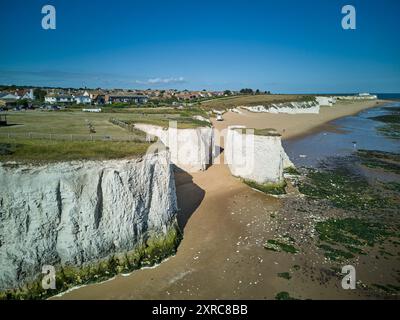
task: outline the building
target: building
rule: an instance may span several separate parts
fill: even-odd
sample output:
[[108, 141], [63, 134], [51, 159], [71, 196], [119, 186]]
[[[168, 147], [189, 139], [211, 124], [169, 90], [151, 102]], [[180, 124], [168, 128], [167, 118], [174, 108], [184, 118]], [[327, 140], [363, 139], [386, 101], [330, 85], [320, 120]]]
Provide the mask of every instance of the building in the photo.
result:
[[149, 99], [147, 95], [143, 95], [129, 94], [121, 93], [123, 94], [111, 94], [105, 95], [105, 102], [109, 104], [116, 103], [125, 103], [142, 104], [147, 103]]
[[50, 94], [45, 97], [45, 102], [50, 104], [61, 103], [71, 103], [75, 100], [73, 96], [69, 95], [60, 95]]
[[91, 92], [90, 95], [91, 100], [94, 105], [101, 105], [105, 104], [105, 94], [103, 92], [99, 91], [93, 91], [95, 92]]
[[85, 96], [87, 95], [83, 95], [81, 96], [75, 96], [74, 98], [76, 103], [79, 104], [91, 104], [92, 100], [89, 96], [90, 95]]
[[20, 99], [21, 98], [17, 95], [8, 93], [3, 93], [1, 94], [0, 95], [0, 99], [7, 102], [14, 102]]
[[33, 89], [20, 89], [15, 91], [15, 95], [19, 97], [20, 99], [29, 100], [34, 100], [34, 98]]
[[27, 92], [26, 92], [22, 98], [22, 99], [33, 100], [34, 100], [34, 96], [33, 89], [31, 89]]

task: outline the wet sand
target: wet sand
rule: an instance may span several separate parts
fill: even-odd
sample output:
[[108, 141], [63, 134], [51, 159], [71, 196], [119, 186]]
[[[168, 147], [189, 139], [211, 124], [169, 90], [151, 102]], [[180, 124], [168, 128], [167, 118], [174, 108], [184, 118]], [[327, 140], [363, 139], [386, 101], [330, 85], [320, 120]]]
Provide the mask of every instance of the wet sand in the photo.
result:
[[[206, 171], [192, 174], [176, 173], [178, 200], [180, 208], [179, 224], [183, 227], [184, 237], [175, 256], [168, 259], [155, 268], [138, 270], [127, 276], [119, 276], [101, 284], [94, 284], [74, 290], [63, 295], [61, 299], [273, 299], [278, 292], [285, 291], [294, 292], [298, 298], [357, 298], [355, 294], [338, 288], [340, 282], [326, 283], [322, 286], [299, 273], [289, 280], [277, 277], [277, 273], [291, 270], [295, 264], [302, 267], [307, 264], [314, 268], [316, 264], [311, 254], [284, 254], [265, 250], [262, 244], [276, 236], [276, 214], [282, 207], [281, 200], [261, 193], [250, 188], [231, 175], [227, 166], [223, 164], [215, 164]], [[323, 108], [320, 115], [293, 115], [253, 114], [247, 113], [240, 115], [229, 113], [224, 115], [225, 121], [214, 123], [220, 129], [232, 124], [241, 124], [257, 128], [274, 127], [283, 132], [285, 139], [314, 129], [328, 121], [351, 114], [376, 105], [376, 101], [372, 103], [366, 102], [345, 107]], [[289, 217], [291, 212], [286, 212]]]

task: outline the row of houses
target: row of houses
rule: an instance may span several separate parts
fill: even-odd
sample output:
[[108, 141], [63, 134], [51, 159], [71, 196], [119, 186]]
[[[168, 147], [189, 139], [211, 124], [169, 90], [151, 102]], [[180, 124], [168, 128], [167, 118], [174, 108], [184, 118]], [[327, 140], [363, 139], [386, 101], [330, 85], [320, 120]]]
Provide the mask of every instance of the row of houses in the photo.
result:
[[[51, 105], [66, 104], [100, 105], [117, 103], [138, 104], [146, 104], [149, 100], [158, 101], [164, 101], [168, 100], [186, 102], [194, 101], [200, 99], [205, 99], [227, 95], [222, 91], [196, 91], [171, 89], [161, 90], [157, 89], [135, 90], [125, 90], [103, 89], [99, 88], [94, 90], [79, 89], [43, 88], [39, 90], [38, 95], [45, 93], [44, 102]], [[12, 91], [0, 92], [0, 100], [2, 104], [15, 105], [18, 100], [35, 100], [34, 91], [34, 89], [13, 89]]]
[[105, 104], [122, 103], [143, 104], [148, 102], [149, 97], [146, 95], [140, 95], [123, 92], [121, 93], [110, 94], [106, 94], [95, 92], [88, 93], [86, 90], [82, 95], [55, 94], [48, 94], [45, 98], [45, 102], [51, 104], [67, 103], [88, 104], [101, 105]]
[[20, 100], [34, 100], [34, 98], [33, 89], [19, 89], [12, 92], [0, 92], [0, 100], [7, 102], [14, 102]]

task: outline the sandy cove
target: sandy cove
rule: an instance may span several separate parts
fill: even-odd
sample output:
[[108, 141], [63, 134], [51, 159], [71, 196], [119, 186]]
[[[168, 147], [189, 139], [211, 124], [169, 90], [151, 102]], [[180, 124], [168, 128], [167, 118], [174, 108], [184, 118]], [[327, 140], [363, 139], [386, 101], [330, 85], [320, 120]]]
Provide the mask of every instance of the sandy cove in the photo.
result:
[[[168, 259], [155, 268], [138, 270], [127, 276], [120, 275], [109, 281], [99, 284], [89, 285], [69, 292], [58, 298], [65, 299], [273, 299], [278, 292], [287, 291], [293, 293], [299, 298], [323, 299], [340, 298], [365, 298], [353, 292], [342, 290], [336, 281], [327, 283], [323, 285], [302, 274], [295, 275], [290, 281], [277, 277], [277, 273], [284, 272], [292, 269], [294, 265], [314, 267], [313, 257], [306, 254], [293, 255], [268, 251], [263, 248], [264, 243], [275, 236], [276, 226], [275, 215], [281, 207], [280, 200], [253, 190], [231, 175], [227, 166], [223, 164], [212, 165], [207, 171], [192, 174], [182, 173], [176, 174], [176, 181], [179, 207], [181, 208], [179, 224], [184, 228], [184, 237], [175, 256]], [[364, 109], [378, 106], [377, 101], [347, 103], [340, 103], [334, 107], [323, 107], [319, 115], [254, 114], [246, 112], [240, 115], [231, 112], [224, 115], [225, 121], [213, 124], [219, 129], [235, 124], [258, 128], [272, 127], [283, 133], [283, 138], [291, 138], [317, 129], [328, 122], [341, 117], [358, 113]]]

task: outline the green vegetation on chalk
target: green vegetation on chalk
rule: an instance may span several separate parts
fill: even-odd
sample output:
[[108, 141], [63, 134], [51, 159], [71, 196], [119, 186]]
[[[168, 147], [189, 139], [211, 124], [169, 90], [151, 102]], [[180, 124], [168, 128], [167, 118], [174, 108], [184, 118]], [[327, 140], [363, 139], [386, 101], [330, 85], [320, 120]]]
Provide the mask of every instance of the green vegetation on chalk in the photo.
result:
[[[343, 219], [330, 219], [323, 221], [317, 223], [315, 229], [319, 236], [319, 240], [331, 245], [323, 244], [317, 246], [325, 251], [325, 256], [331, 260], [338, 261], [345, 259], [350, 259], [354, 257], [354, 255], [365, 255], [367, 252], [359, 247], [365, 248], [374, 246], [377, 243], [381, 244], [390, 237], [395, 236], [395, 234], [391, 231], [385, 225], [368, 221], [364, 219], [350, 218]], [[341, 247], [341, 249], [330, 246]]]
[[296, 264], [297, 265], [293, 265], [293, 269], [296, 271], [298, 271], [302, 268], [300, 266]]
[[280, 137], [281, 135], [275, 130], [277, 129], [269, 128], [260, 129], [248, 128], [235, 128], [234, 130], [240, 133], [241, 134], [253, 134], [256, 136], [275, 137]]
[[264, 248], [267, 250], [278, 252], [282, 252], [291, 253], [293, 254], [298, 253], [298, 249], [294, 247], [294, 246], [288, 243], [281, 241], [270, 239], [264, 244]]
[[288, 272], [284, 272], [276, 274], [278, 275], [278, 277], [288, 280], [290, 280], [292, 277], [290, 273]]
[[282, 135], [275, 130], [277, 129], [269, 128], [265, 128], [263, 129], [254, 129], [254, 135], [259, 136], [264, 136], [279, 137]]
[[294, 175], [300, 175], [300, 173], [296, 168], [292, 166], [293, 167], [288, 167], [283, 170], [283, 171], [285, 174]]
[[299, 300], [297, 299], [296, 299], [290, 296], [291, 295], [287, 292], [278, 292], [280, 293], [276, 294], [275, 299], [278, 300]]
[[399, 113], [400, 111], [400, 107], [383, 107], [384, 110], [389, 111], [395, 113]]
[[260, 184], [254, 181], [245, 179], [242, 181], [250, 187], [263, 192], [267, 194], [278, 195], [286, 194], [286, 189], [285, 191], [286, 186], [286, 182], [284, 181], [280, 183], [272, 183]]
[[374, 150], [358, 150], [357, 154], [361, 160], [361, 164], [369, 168], [378, 169], [382, 169], [386, 171], [393, 172], [400, 175], [400, 154], [393, 153]]
[[371, 117], [369, 119], [386, 123], [400, 123], [400, 114], [389, 114], [391, 115], [386, 115]]
[[366, 255], [366, 252], [365, 252], [361, 249], [357, 247], [349, 246], [345, 246], [345, 247], [350, 253], [358, 255]]
[[[368, 168], [381, 169], [397, 174], [400, 160], [400, 155], [392, 153], [369, 150], [360, 150], [350, 157], [331, 160], [323, 164], [320, 170], [309, 169], [304, 178], [300, 182], [299, 191], [311, 198], [327, 201], [323, 205], [332, 205], [347, 212], [343, 218], [329, 219], [317, 222], [314, 227], [318, 235], [317, 247], [323, 250], [325, 257], [333, 261], [341, 261], [369, 254], [377, 244], [380, 248], [380, 256], [376, 255], [377, 260], [381, 257], [388, 260], [394, 256], [383, 248], [400, 235], [398, 231], [399, 225], [391, 222], [399, 207], [399, 199], [397, 193], [400, 185], [396, 182], [376, 182], [372, 180], [367, 180], [365, 174], [369, 172]], [[347, 215], [351, 209], [351, 216]]]
[[370, 119], [384, 123], [384, 125], [377, 127], [376, 130], [381, 134], [389, 138], [396, 139], [400, 139], [400, 114], [399, 112], [400, 108], [398, 107], [388, 107], [383, 109], [387, 110], [385, 111], [390, 111], [391, 113], [392, 114], [373, 117], [370, 117]]
[[393, 191], [398, 192], [400, 193], [400, 183], [398, 182], [391, 181], [393, 182], [388, 182], [384, 184], [383, 185], [385, 189]]
[[352, 172], [344, 167], [334, 168], [323, 171], [310, 170], [306, 176], [307, 178], [300, 184], [299, 189], [300, 192], [312, 198], [319, 199], [325, 199], [329, 201], [335, 206], [343, 209], [352, 210], [364, 210], [374, 208], [381, 208], [389, 205], [388, 200], [372, 190], [365, 178]]
[[378, 132], [383, 135], [389, 138], [396, 139], [400, 139], [400, 124], [396, 124], [392, 123], [391, 124], [387, 124], [383, 126], [379, 126], [377, 129]]
[[345, 259], [350, 259], [354, 257], [354, 255], [348, 252], [338, 249], [333, 248], [330, 246], [323, 244], [317, 246], [325, 251], [325, 256], [331, 260], [335, 261], [339, 261]]
[[347, 218], [343, 219], [330, 219], [317, 223], [315, 228], [319, 235], [319, 239], [322, 241], [338, 243], [355, 246], [372, 246], [383, 241], [385, 239], [392, 235], [392, 232], [388, 231], [386, 226], [378, 223], [373, 223], [362, 219], [352, 218]]

